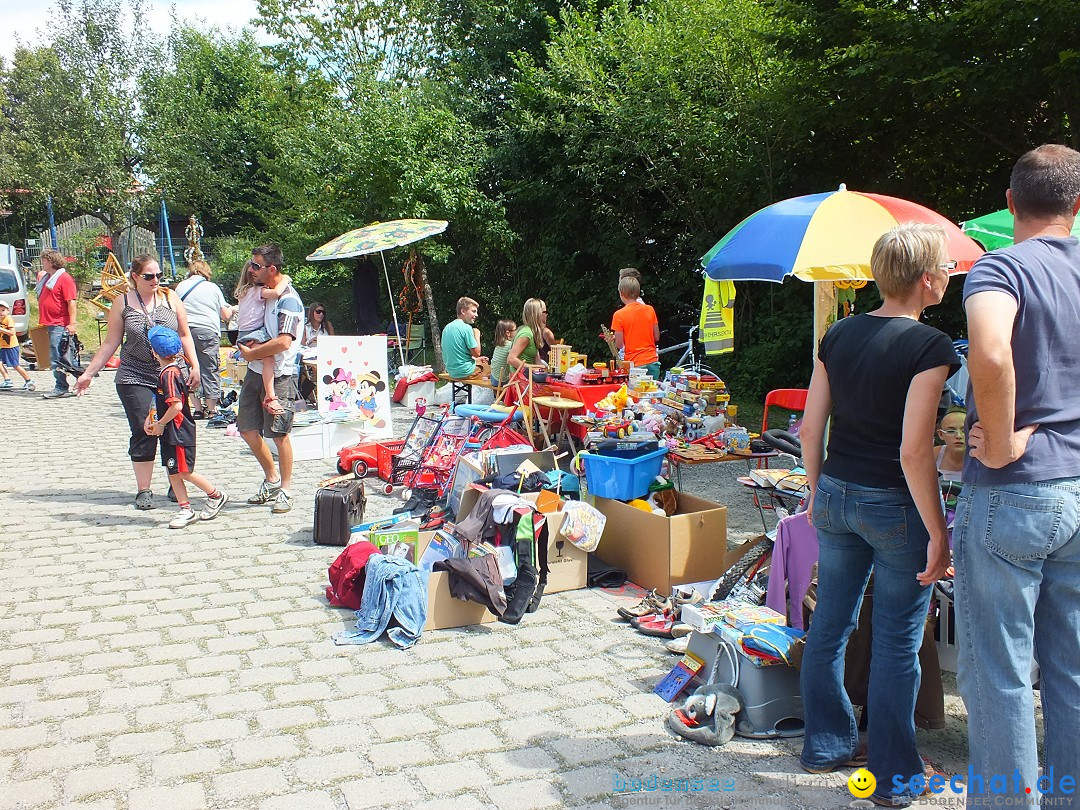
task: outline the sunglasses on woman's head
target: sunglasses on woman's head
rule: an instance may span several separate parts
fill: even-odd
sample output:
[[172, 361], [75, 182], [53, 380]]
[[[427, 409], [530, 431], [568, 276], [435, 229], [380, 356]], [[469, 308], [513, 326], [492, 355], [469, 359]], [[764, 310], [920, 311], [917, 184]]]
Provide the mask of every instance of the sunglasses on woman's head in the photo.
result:
[[161, 272], [157, 273], [145, 273], [139, 274], [143, 280], [150, 281], [157, 279], [161, 279], [164, 274]]

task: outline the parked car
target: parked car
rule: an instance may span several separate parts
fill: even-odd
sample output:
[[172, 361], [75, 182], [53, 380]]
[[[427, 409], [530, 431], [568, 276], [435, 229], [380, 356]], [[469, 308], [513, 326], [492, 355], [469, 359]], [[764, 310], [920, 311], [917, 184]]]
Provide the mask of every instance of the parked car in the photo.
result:
[[15, 328], [20, 337], [25, 336], [29, 328], [29, 304], [26, 281], [22, 270], [18, 253], [12, 245], [0, 244], [0, 299], [8, 304]]

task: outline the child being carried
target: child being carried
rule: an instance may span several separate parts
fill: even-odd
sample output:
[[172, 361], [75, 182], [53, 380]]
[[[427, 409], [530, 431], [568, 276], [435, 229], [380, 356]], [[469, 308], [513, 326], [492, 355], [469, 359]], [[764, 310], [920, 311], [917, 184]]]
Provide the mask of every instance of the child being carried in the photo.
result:
[[[245, 264], [234, 294], [238, 301], [237, 314], [238, 343], [253, 348], [274, 338], [266, 329], [265, 320], [266, 302], [280, 297], [291, 283], [291, 278], [283, 273], [276, 287], [271, 288], [257, 285], [251, 275], [251, 261]], [[279, 415], [285, 411], [276, 396], [274, 388], [274, 363], [264, 363], [261, 375], [264, 395], [263, 406], [270, 414]]]

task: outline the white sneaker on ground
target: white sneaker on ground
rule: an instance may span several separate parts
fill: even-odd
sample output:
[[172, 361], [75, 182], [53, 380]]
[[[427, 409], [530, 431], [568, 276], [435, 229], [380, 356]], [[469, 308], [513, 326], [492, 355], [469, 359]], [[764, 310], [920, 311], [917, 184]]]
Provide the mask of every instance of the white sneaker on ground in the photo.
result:
[[22, 390], [31, 392], [36, 390], [36, 383], [32, 380], [27, 380], [22, 387]]
[[287, 491], [283, 489], [279, 489], [275, 495], [271, 512], [277, 514], [286, 513], [291, 510], [292, 500]]
[[198, 514], [199, 520], [211, 520], [215, 518], [221, 510], [229, 501], [229, 496], [225, 491], [219, 489], [219, 496], [216, 500], [207, 496], [207, 506]]
[[169, 529], [180, 529], [185, 527], [198, 520], [198, 515], [190, 506], [185, 509], [181, 509], [169, 524]]

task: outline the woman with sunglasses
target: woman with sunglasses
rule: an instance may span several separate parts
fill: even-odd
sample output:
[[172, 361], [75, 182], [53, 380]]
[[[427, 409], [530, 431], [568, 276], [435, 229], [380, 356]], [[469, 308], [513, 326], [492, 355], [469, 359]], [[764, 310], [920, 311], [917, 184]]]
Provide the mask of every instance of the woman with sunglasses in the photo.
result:
[[[881, 806], [908, 806], [914, 798], [910, 779], [924, 776], [924, 765], [916, 746], [914, 712], [921, 676], [917, 653], [923, 639], [931, 588], [949, 566], [948, 538], [932, 444], [938, 405], [946, 378], [960, 366], [949, 336], [919, 321], [924, 308], [939, 304], [947, 287], [949, 266], [944, 228], [908, 222], [879, 237], [871, 254], [871, 271], [883, 300], [879, 309], [837, 321], [820, 340], [800, 433], [810, 498], [808, 511], [819, 540], [817, 604], [807, 638], [801, 670], [805, 731], [801, 765], [814, 775], [845, 767], [865, 766], [874, 774], [897, 776], [891, 783], [883, 776], [869, 800]], [[869, 721], [866, 753], [863, 757], [852, 705], [844, 686], [846, 648], [873, 569], [871, 666], [867, 702]], [[825, 454], [826, 424], [831, 417], [832, 425]]]
[[137, 488], [135, 507], [144, 510], [156, 508], [150, 488], [158, 442], [156, 437], [145, 433], [144, 425], [148, 412], [153, 408], [160, 370], [151, 349], [147, 333], [155, 326], [166, 326], [179, 334], [189, 371], [188, 384], [192, 390], [200, 383], [199, 366], [183, 302], [173, 291], [160, 287], [162, 274], [156, 258], [142, 254], [132, 260], [128, 292], [113, 301], [109, 311], [107, 335], [99, 350], [75, 385], [76, 394], [82, 396], [90, 386], [94, 377], [120, 347], [120, 362], [116, 370], [115, 385], [129, 423], [131, 433], [128, 451], [135, 474]]
[[303, 348], [315, 348], [320, 335], [328, 335], [333, 336], [335, 332], [333, 325], [326, 317], [324, 304], [316, 302], [311, 305], [308, 310], [303, 339], [301, 343]]

